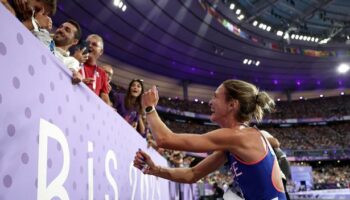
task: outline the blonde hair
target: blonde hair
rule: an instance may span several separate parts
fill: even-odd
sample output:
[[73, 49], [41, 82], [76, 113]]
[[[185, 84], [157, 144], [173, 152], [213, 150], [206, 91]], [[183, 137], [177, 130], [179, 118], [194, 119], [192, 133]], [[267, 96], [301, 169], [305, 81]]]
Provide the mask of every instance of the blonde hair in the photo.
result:
[[254, 85], [244, 81], [230, 79], [232, 80], [227, 80], [223, 82], [223, 84], [226, 90], [226, 100], [229, 101], [233, 99], [238, 100], [239, 104], [239, 110], [236, 116], [239, 122], [250, 122], [254, 118], [259, 123], [262, 119], [265, 111], [272, 112], [274, 109], [275, 103], [273, 99], [265, 92], [259, 92], [259, 89]]

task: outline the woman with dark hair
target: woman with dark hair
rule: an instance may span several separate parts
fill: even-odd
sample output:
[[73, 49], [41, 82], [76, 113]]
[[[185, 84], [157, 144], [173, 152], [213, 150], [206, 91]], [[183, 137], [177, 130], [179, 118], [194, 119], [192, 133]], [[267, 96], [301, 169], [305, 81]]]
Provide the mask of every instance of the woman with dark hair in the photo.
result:
[[141, 79], [133, 79], [129, 84], [128, 89], [126, 94], [121, 94], [119, 93], [114, 95], [114, 103], [113, 107], [116, 108], [118, 113], [131, 125], [141, 134], [143, 135], [145, 132], [144, 120], [143, 118], [144, 114], [141, 103], [141, 99], [142, 95], [144, 92], [143, 80]]
[[262, 119], [265, 110], [270, 111], [274, 108], [274, 102], [266, 92], [260, 92], [253, 84], [238, 80], [226, 80], [217, 89], [209, 104], [212, 112], [210, 117], [212, 121], [217, 123], [221, 128], [204, 134], [175, 134], [161, 121], [155, 109], [159, 98], [157, 89], [154, 87], [143, 95], [142, 104], [145, 109], [147, 120], [151, 128], [154, 137], [158, 147], [183, 151], [200, 152], [214, 152], [195, 166], [187, 168], [170, 168], [157, 166], [147, 154], [140, 150], [137, 152], [134, 160], [134, 165], [145, 173], [178, 182], [191, 183], [197, 182], [201, 178], [214, 171], [227, 162], [229, 162], [234, 181], [240, 188], [245, 199], [250, 200], [270, 200], [275, 199], [282, 200], [286, 199], [278, 163], [273, 151], [264, 135], [256, 128], [247, 126], [254, 119], [259, 123]]

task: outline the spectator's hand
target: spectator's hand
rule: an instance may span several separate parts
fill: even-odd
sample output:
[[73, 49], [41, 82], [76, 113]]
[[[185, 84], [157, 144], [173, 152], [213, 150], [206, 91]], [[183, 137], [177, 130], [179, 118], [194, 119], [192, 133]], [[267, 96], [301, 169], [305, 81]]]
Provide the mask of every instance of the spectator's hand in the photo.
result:
[[94, 82], [96, 80], [93, 78], [86, 78], [82, 80], [85, 84], [89, 84]]
[[35, 19], [37, 22], [40, 28], [47, 29], [47, 30], [51, 30], [52, 28], [52, 19], [48, 16], [45, 14], [45, 10], [43, 9], [42, 9], [37, 13], [35, 15]]
[[137, 122], [131, 122], [132, 127], [136, 129], [138, 124]]
[[109, 83], [107, 86], [107, 92], [110, 93], [112, 89], [112, 87]]
[[74, 73], [73, 71], [72, 83], [75, 84], [80, 83], [83, 79], [82, 75], [78, 72], [76, 70]]
[[159, 100], [158, 90], [157, 90], [156, 86], [153, 86], [152, 89], [150, 89], [142, 95], [142, 107], [145, 108], [149, 106], [156, 106]]
[[84, 63], [88, 60], [89, 54], [89, 53], [84, 54], [83, 52], [87, 49], [84, 47], [83, 49], [79, 49], [74, 52], [73, 57], [77, 59], [79, 62], [80, 63]]
[[147, 154], [140, 149], [136, 152], [136, 156], [135, 154], [133, 165], [135, 165], [133, 166], [139, 169], [145, 174], [155, 174], [158, 170], [159, 172], [159, 167], [156, 166], [148, 154]]

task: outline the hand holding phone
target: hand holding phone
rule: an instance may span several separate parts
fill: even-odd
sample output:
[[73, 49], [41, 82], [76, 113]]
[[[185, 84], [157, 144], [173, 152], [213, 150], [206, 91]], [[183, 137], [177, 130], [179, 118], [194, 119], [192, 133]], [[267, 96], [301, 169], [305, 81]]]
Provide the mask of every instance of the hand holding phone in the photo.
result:
[[77, 46], [76, 44], [75, 51], [73, 57], [77, 59], [79, 62], [80, 63], [84, 63], [88, 60], [90, 48], [89, 47], [89, 42], [87, 41], [81, 41]]
[[76, 44], [76, 50], [81, 50], [82, 52], [82, 54], [88, 54], [90, 51], [90, 47], [89, 49], [90, 44], [89, 41], [83, 40], [82, 41], [81, 40], [77, 46]]

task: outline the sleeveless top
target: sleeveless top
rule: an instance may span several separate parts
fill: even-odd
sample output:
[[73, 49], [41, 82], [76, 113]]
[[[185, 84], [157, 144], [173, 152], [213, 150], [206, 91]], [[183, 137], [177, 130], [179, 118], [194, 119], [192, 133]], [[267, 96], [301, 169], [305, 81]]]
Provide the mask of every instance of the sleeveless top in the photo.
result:
[[287, 200], [284, 192], [277, 189], [272, 181], [272, 173], [274, 165], [278, 165], [275, 155], [270, 145], [266, 139], [263, 135], [261, 135], [266, 145], [266, 153], [262, 159], [253, 163], [248, 163], [241, 160], [237, 157], [229, 152], [225, 152], [229, 163], [230, 169], [233, 175], [234, 183], [240, 187], [243, 197], [247, 200]]

